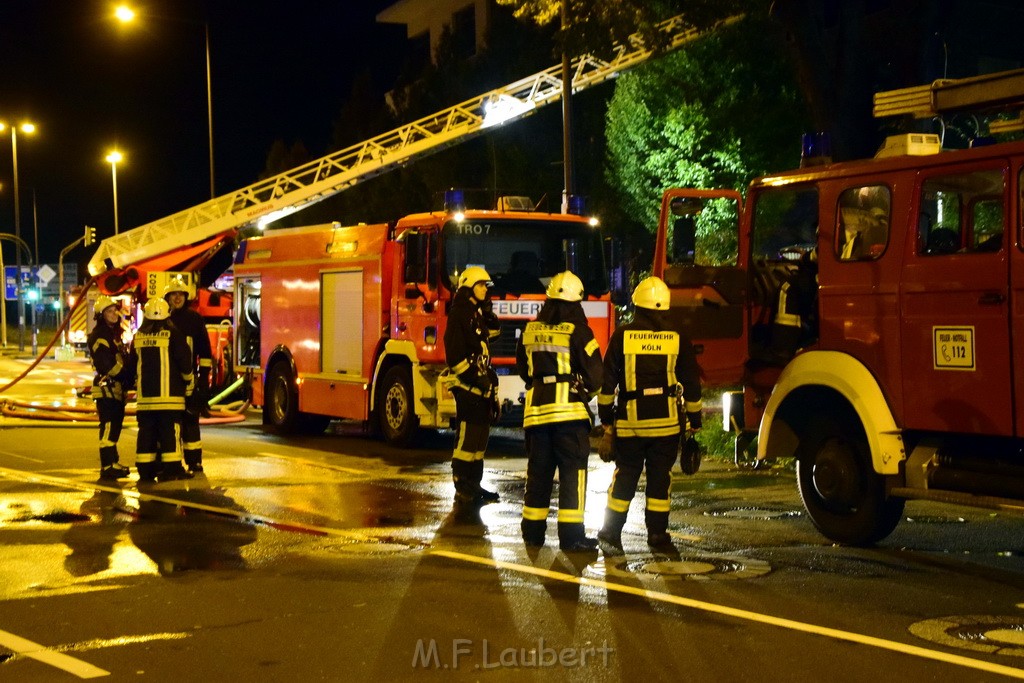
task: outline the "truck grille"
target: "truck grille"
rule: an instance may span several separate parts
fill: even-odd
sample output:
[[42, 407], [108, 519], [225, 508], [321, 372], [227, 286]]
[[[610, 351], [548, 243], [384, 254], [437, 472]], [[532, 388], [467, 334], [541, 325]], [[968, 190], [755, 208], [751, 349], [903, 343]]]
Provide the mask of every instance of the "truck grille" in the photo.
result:
[[526, 325], [529, 321], [527, 320], [501, 320], [501, 326], [500, 335], [489, 343], [490, 354], [492, 358], [515, 358], [517, 344]]

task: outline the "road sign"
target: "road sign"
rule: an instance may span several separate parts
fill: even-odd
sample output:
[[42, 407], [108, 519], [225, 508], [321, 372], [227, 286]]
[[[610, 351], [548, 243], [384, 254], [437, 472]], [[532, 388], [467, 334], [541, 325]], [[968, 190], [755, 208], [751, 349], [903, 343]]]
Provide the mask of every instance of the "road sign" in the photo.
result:
[[47, 264], [43, 264], [36, 270], [36, 276], [39, 284], [46, 286], [57, 274], [57, 272]]

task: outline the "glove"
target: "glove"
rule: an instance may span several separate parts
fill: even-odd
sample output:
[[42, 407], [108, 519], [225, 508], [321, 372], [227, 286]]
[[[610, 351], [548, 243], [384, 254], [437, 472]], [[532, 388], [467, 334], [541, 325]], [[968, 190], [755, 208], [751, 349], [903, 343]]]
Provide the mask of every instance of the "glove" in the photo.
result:
[[499, 422], [502, 414], [501, 405], [496, 395], [492, 397], [490, 409], [491, 415], [490, 421], [492, 425], [497, 425]]
[[478, 372], [472, 383], [474, 387], [480, 390], [485, 395], [488, 393], [492, 385], [490, 379], [486, 373], [480, 373]]
[[696, 474], [699, 470], [702, 458], [702, 447], [693, 435], [681, 439], [680, 444], [680, 467], [683, 473], [690, 475]]
[[615, 458], [614, 449], [615, 430], [613, 426], [606, 426], [598, 444], [598, 452], [600, 459], [604, 462], [613, 462]]
[[695, 412], [688, 412], [687, 414], [688, 427], [691, 432], [699, 431], [702, 427], [702, 413], [699, 411]]

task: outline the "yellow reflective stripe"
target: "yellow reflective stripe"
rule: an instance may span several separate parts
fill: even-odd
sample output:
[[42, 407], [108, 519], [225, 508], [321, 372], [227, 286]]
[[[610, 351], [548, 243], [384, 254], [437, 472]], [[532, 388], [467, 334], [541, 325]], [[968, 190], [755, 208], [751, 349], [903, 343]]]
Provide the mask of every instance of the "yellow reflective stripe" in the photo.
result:
[[703, 408], [701, 399], [696, 401], [685, 401], [685, 412], [700, 412]]
[[542, 521], [546, 520], [549, 512], [549, 508], [528, 507], [524, 505], [523, 510], [523, 519], [530, 521]]
[[468, 359], [464, 359], [455, 365], [451, 367], [451, 371], [457, 375], [461, 374], [467, 371], [470, 367], [470, 363]]
[[788, 296], [790, 286], [789, 283], [783, 283], [778, 300], [778, 309], [774, 320], [775, 324], [784, 326], [797, 327], [801, 327], [801, 320], [799, 315], [791, 314], [786, 312]]
[[631, 500], [623, 500], [615, 498], [609, 495], [607, 506], [612, 511], [621, 513], [628, 511]]
[[182, 445], [183, 448], [189, 450], [197, 450], [202, 448], [202, 441], [196, 441], [194, 442], [183, 442]]
[[593, 339], [589, 342], [588, 342], [584, 348], [585, 353], [588, 355], [592, 355], [600, 349], [599, 345], [596, 339]]
[[143, 463], [150, 463], [155, 462], [156, 458], [156, 453], [148, 453], [138, 452], [135, 458], [136, 464]]
[[613, 404], [615, 398], [614, 394], [606, 394], [602, 392], [598, 396], [598, 404], [604, 406]]
[[646, 500], [646, 509], [655, 512], [670, 512], [670, 503], [669, 499], [655, 499], [648, 497]]
[[620, 423], [616, 423], [616, 433], [617, 437], [627, 438], [634, 437], [648, 437], [671, 436], [679, 434], [680, 429], [678, 424], [670, 427], [654, 428], [644, 428], [640, 427], [629, 429], [619, 427]]
[[584, 520], [584, 514], [582, 509], [559, 509], [557, 516], [558, 523], [582, 523]]
[[208, 358], [201, 358], [198, 364], [200, 368], [207, 367], [212, 368], [213, 364], [212, 359]]

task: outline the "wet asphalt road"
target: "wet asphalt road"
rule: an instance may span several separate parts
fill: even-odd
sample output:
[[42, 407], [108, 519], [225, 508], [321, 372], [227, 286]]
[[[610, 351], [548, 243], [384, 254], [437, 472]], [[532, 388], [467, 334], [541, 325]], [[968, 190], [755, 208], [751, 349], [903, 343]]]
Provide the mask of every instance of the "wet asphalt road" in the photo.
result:
[[[1024, 567], [1020, 518], [927, 503], [909, 503], [905, 522], [875, 549], [841, 548], [827, 543], [802, 514], [791, 471], [746, 472], [712, 461], [695, 477], [674, 473], [671, 526], [678, 552], [657, 555], [646, 548], [640, 496], [631, 511], [624, 558], [559, 553], [551, 524], [548, 547], [528, 553], [517, 536], [525, 469], [520, 433], [502, 430], [492, 441], [486, 477], [503, 501], [476, 511], [453, 509], [448, 458], [451, 434], [425, 434], [416, 451], [401, 451], [361, 436], [352, 425], [333, 429], [341, 434], [285, 439], [263, 433], [255, 413], [245, 423], [205, 426], [206, 476], [140, 489], [133, 479], [114, 486], [98, 481], [94, 427], [0, 418], [0, 680], [57, 681], [88, 677], [160, 680], [667, 680], [709, 681], [872, 680], [993, 680], [1024, 676]], [[83, 377], [82, 365], [47, 363], [12, 395], [67, 399], [67, 387]], [[612, 468], [593, 457], [588, 487], [587, 528], [597, 529]], [[123, 461], [132, 462], [133, 429], [122, 438]], [[10, 376], [16, 361], [2, 359], [0, 376]]]

